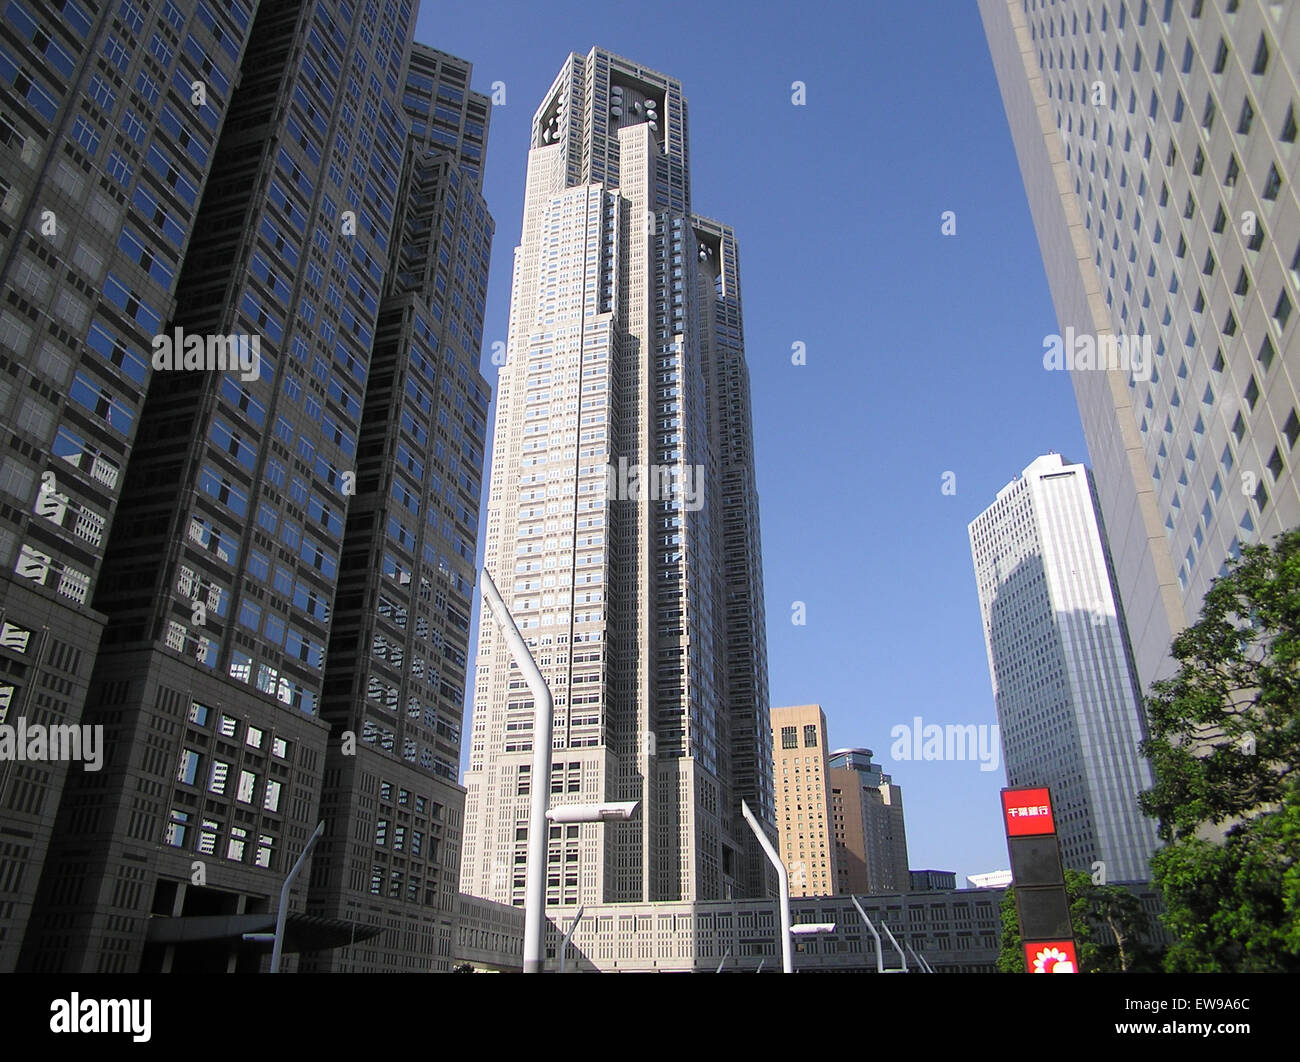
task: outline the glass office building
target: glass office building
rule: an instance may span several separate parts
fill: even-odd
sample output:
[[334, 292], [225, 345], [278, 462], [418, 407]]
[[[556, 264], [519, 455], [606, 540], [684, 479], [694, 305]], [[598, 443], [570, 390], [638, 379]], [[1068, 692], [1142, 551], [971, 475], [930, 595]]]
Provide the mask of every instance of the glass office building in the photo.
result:
[[[110, 228], [131, 265], [105, 271], [105, 339], [89, 319], [67, 345], [88, 349], [72, 367], [66, 406], [86, 405], [67, 425], [84, 444], [52, 443], [62, 499], [36, 493], [31, 527], [58, 509], [70, 548], [90, 525], [79, 483], [114, 478], [116, 509], [105, 514], [98, 562], [83, 561], [82, 615], [97, 624], [72, 670], [82, 685], [80, 724], [104, 728], [103, 769], [72, 772], [37, 814], [57, 821], [47, 855], [22, 859], [24, 888], [39, 880], [31, 918], [15, 915], [19, 968], [41, 971], [206, 971], [260, 969], [267, 948], [242, 941], [243, 932], [264, 930], [284, 876], [322, 818], [327, 831], [290, 902], [291, 952], [308, 951], [316, 968], [441, 969], [450, 950], [462, 794], [455, 782], [487, 390], [476, 369], [492, 226], [480, 193], [488, 102], [468, 90], [469, 65], [411, 42], [415, 11], [409, 2], [240, 5], [201, 0], [145, 12], [130, 3], [108, 4], [84, 32], [99, 45], [78, 59], [90, 101], [99, 101], [104, 174], [78, 164], [85, 216], [72, 212], [71, 256], [119, 170], [128, 174]], [[57, 603], [78, 553], [33, 562], [17, 526], [4, 591]], [[70, 131], [37, 161], [25, 231], [57, 187], [79, 125], [71, 110], [52, 126]], [[385, 618], [408, 615], [406, 643], [377, 634]], [[68, 3], [33, 46], [67, 33]], [[42, 687], [76, 692], [76, 682], [36, 672]], [[59, 616], [45, 636], [62, 639], [78, 620]], [[32, 93], [26, 73], [10, 87]], [[56, 665], [67, 651], [41, 648]]]
[[1157, 844], [1156, 824], [1138, 808], [1138, 795], [1153, 785], [1152, 769], [1137, 749], [1147, 732], [1127, 626], [1091, 477], [1085, 467], [1049, 453], [1034, 460], [968, 527], [1008, 786], [1049, 786], [1064, 866], [1093, 873], [1099, 863], [1107, 881], [1137, 881], [1149, 879], [1149, 860]]
[[[152, 341], [172, 314], [180, 275], [250, 35], [253, 11], [250, 3], [57, 3], [11, 0], [0, 33], [0, 426], [5, 442], [0, 460], [0, 726], [79, 727], [94, 713], [87, 682], [110, 618], [100, 602], [109, 569], [109, 529], [128, 502], [126, 469], [141, 436]], [[61, 796], [68, 780], [96, 785], [109, 768], [87, 773], [82, 761], [7, 758], [0, 762], [0, 970], [14, 970], [25, 937]], [[87, 814], [96, 815], [97, 795], [89, 797]]]

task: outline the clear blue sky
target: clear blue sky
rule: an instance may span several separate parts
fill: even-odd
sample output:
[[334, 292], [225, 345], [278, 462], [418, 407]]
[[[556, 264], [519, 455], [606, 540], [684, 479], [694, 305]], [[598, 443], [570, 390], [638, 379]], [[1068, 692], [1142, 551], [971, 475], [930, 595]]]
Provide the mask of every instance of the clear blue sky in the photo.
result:
[[[1004, 771], [981, 772], [975, 762], [892, 762], [890, 730], [920, 714], [925, 723], [995, 723], [966, 525], [1036, 456], [1051, 449], [1087, 460], [1069, 376], [1042, 370], [1043, 337], [1058, 330], [997, 85], [974, 1], [789, 3], [721, 1], [591, 5], [587, 2], [436, 4], [425, 1], [416, 39], [472, 61], [476, 90], [504, 81], [507, 104], [492, 111], [485, 192], [496, 222], [484, 348], [506, 335], [512, 253], [519, 239], [530, 118], [568, 53], [598, 45], [680, 79], [690, 104], [693, 209], [733, 225], [740, 241], [747, 355], [751, 373], [766, 594], [772, 704], [821, 703], [835, 746], [870, 746], [903, 788], [911, 866], [976, 873], [1008, 866], [997, 797]], [[939, 234], [945, 210], [957, 213], [957, 236]], [[791, 83], [806, 82], [807, 106], [791, 104]], [[791, 344], [806, 343], [807, 365], [791, 365]], [[794, 601], [806, 603], [807, 626], [790, 623]], [[940, 493], [945, 471], [956, 473], [956, 495]]]

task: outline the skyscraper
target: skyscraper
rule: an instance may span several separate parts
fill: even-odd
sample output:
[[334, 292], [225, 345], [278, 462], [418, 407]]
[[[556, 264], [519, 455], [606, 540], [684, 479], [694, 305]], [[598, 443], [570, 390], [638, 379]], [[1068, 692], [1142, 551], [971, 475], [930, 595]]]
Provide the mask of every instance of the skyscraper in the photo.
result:
[[530, 787], [549, 785], [553, 803], [638, 800], [641, 812], [632, 822], [551, 827], [547, 903], [568, 904], [718, 898], [760, 890], [765, 880], [738, 809], [743, 798], [771, 828], [771, 766], [758, 523], [736, 242], [731, 229], [691, 212], [686, 104], [678, 81], [605, 51], [570, 55], [533, 118], [521, 246], [516, 251], [506, 362], [500, 372], [486, 539], [486, 563], [555, 695], [552, 778], [530, 778], [534, 718], [532, 700], [489, 612], [481, 614], [461, 891], [509, 903], [523, 903]]
[[1018, 478], [999, 491], [996, 501], [968, 526], [1008, 786], [1050, 785], [1064, 865], [1089, 872], [1099, 860], [1109, 880], [1146, 881], [1150, 856], [1157, 844], [1155, 824], [1138, 810], [1137, 794], [1153, 785], [1151, 770], [1137, 746], [1145, 736], [1145, 719], [1123, 611], [1117, 591], [1104, 528], [1088, 470], [1053, 453], [1037, 458]]
[[471, 64], [417, 43], [412, 49], [403, 99], [413, 133], [408, 137], [359, 433], [356, 493], [349, 507], [324, 677], [321, 716], [340, 734], [356, 735], [355, 749], [332, 740], [326, 754], [321, 816], [328, 826], [313, 864], [309, 910], [389, 930], [352, 947], [317, 952], [303, 963], [306, 970], [426, 972], [450, 968], [465, 791], [457, 784], [489, 386], [478, 371], [493, 227], [480, 189], [490, 101], [469, 89]]
[[873, 894], [908, 890], [911, 886], [901, 788], [873, 761], [871, 749], [847, 748], [835, 750], [829, 757], [829, 781], [837, 871], [836, 891], [841, 894]]
[[[249, 34], [253, 6], [240, 0], [220, 5], [14, 1], [6, 6], [0, 49], [0, 425], [5, 444], [0, 464], [0, 725], [81, 726], [91, 668], [109, 617], [98, 603], [110, 527], [124, 499], [124, 470], [139, 436], [141, 411], [150, 376], [151, 341], [168, 318], [217, 140], [229, 107]], [[65, 780], [91, 782], [102, 776], [68, 760], [0, 760], [0, 971], [12, 971], [19, 959]]]
[[[108, 972], [257, 969], [265, 952], [241, 942], [242, 932], [266, 920], [285, 874], [322, 816], [329, 830], [289, 907], [297, 951], [353, 941], [349, 969], [437, 969], [450, 956], [462, 795], [455, 783], [487, 388], [476, 370], [491, 226], [479, 193], [487, 102], [467, 91], [468, 65], [428, 49], [409, 57], [414, 6], [394, 0], [354, 7], [320, 0], [302, 5], [229, 6], [219, 19], [199, 1], [190, 33], [176, 3], [127, 19], [136, 48], [119, 68], [142, 76], [111, 123], [137, 136], [132, 109], [160, 110], [158, 129], [137, 142], [149, 165], [120, 179], [146, 233], [169, 236], [198, 204], [172, 302], [147, 305], [142, 276], [159, 276], [158, 252], [133, 250], [138, 267], [104, 288], [136, 326], [102, 351], [145, 395], [98, 581], [87, 593], [105, 629], [97, 657], [79, 664], [90, 681], [82, 722], [105, 728], [103, 771], [69, 775], [20, 962], [25, 969]], [[136, 415], [103, 380], [88, 409], [127, 436]], [[160, 101], [155, 66], [178, 47], [184, 59]], [[231, 96], [224, 127], [190, 101]], [[99, 459], [88, 449], [68, 462], [98, 477]], [[210, 359], [253, 352], [243, 372]], [[199, 200], [190, 168], [215, 175]], [[208, 361], [181, 362], [193, 338]], [[314, 918], [300, 918], [310, 886]]]
[[839, 875], [830, 786], [826, 717], [818, 704], [771, 708], [778, 835], [777, 851], [788, 870], [790, 896], [829, 896], [836, 892]]
[[1077, 370], [1072, 375], [1142, 684], [1170, 673], [1169, 642], [1194, 617], [1209, 584], [1246, 542], [1267, 539], [1300, 522], [1295, 463], [1300, 431], [1296, 302], [1300, 301], [1300, 157], [1296, 145], [1300, 106], [1300, 6], [1281, 0], [1059, 0], [979, 0], [1063, 336], [1145, 338], [1152, 350], [1151, 366]]

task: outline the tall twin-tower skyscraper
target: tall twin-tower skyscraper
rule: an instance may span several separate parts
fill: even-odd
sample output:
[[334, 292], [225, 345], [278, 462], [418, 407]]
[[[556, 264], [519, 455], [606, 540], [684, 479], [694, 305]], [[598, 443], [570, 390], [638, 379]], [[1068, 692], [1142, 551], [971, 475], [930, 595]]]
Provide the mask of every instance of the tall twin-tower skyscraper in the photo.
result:
[[732, 229], [691, 210], [687, 104], [678, 81], [599, 49], [569, 56], [533, 119], [521, 244], [516, 251], [505, 365], [501, 368], [489, 497], [485, 562], [555, 696], [552, 778], [530, 778], [534, 731], [534, 702], [489, 611], [481, 613], [461, 883], [462, 891], [507, 903], [523, 903], [531, 786], [549, 784], [552, 804], [636, 799], [641, 810], [630, 823], [550, 826], [547, 904], [713, 899], [762, 893], [765, 864], [739, 812], [743, 799], [768, 826], [773, 821], [770, 736], [758, 515], [736, 242]]

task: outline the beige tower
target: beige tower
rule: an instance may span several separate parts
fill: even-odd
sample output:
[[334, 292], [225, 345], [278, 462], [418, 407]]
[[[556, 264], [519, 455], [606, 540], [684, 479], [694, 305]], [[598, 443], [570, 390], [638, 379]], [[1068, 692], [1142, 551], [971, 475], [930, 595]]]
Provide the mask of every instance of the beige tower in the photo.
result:
[[838, 749], [829, 756], [829, 783], [838, 872], [837, 892], [851, 894], [873, 894], [909, 890], [910, 879], [901, 788], [873, 762], [871, 749]]
[[762, 592], [747, 376], [741, 331], [738, 253], [731, 229], [690, 213], [686, 105], [679, 82], [599, 49], [570, 56], [534, 116], [521, 244], [516, 251], [506, 362], [500, 370], [484, 561], [555, 695], [552, 778], [532, 779], [533, 701], [488, 610], [481, 612], [461, 891], [506, 903], [523, 903], [530, 787], [548, 784], [551, 804], [636, 800], [641, 812], [629, 823], [551, 826], [546, 902], [560, 905], [730, 898], [754, 891], [741, 798], [769, 823], [772, 816]]
[[772, 708], [773, 753], [780, 854], [789, 874], [791, 896], [826, 896], [835, 894], [838, 875], [831, 810], [826, 719], [819, 705]]

